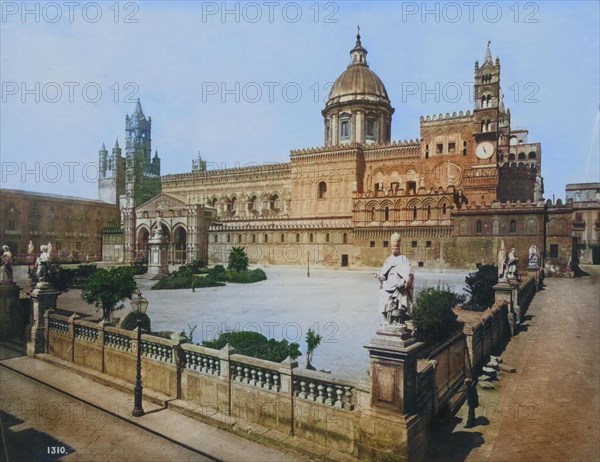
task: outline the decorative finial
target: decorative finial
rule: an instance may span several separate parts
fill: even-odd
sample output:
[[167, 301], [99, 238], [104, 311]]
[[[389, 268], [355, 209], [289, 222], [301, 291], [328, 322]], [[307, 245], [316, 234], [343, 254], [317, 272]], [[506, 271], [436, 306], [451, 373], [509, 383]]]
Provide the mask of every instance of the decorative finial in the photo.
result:
[[361, 26], [357, 25], [357, 34], [356, 39], [357, 37], [357, 42], [356, 42], [360, 47], [361, 43], [360, 28], [360, 27]]

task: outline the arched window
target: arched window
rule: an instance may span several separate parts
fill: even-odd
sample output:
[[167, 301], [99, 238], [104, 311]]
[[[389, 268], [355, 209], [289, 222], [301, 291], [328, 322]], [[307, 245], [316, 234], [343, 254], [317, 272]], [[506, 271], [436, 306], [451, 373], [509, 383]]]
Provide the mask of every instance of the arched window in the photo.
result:
[[536, 233], [537, 223], [536, 219], [534, 218], [528, 218], [526, 222], [526, 233], [529, 234], [534, 234]]
[[509, 232], [512, 233], [516, 233], [517, 231], [517, 224], [516, 220], [511, 220], [510, 223], [509, 228]]
[[329, 243], [330, 241], [330, 233], [327, 233], [326, 236], [326, 242]]
[[231, 241], [231, 235], [229, 234], [227, 234], [227, 243], [230, 243]]
[[447, 206], [445, 202], [442, 207], [442, 215], [444, 215], [445, 216], [447, 212]]
[[516, 157], [514, 153], [510, 153], [512, 154], [509, 154], [509, 161], [513, 161], [516, 160]]
[[477, 219], [475, 229], [476, 234], [481, 234], [483, 231], [483, 226], [481, 221]]
[[389, 221], [389, 208], [387, 205], [384, 210], [384, 221]]
[[413, 220], [417, 220], [417, 207], [415, 204], [412, 209], [412, 218]]
[[492, 224], [492, 231], [493, 235], [498, 235], [500, 226], [499, 221], [496, 219], [495, 219]]
[[521, 160], [525, 160], [526, 158], [526, 156], [524, 152], [522, 152], [518, 154], [518, 159]]
[[238, 237], [238, 242], [241, 243], [242, 241], [242, 234], [239, 234]]
[[251, 211], [256, 209], [256, 204], [257, 198], [256, 196], [252, 196], [249, 201], [248, 204], [248, 210]]
[[256, 243], [256, 234], [252, 234], [252, 242], [255, 243]]
[[299, 243], [300, 241], [300, 234], [298, 233], [296, 233], [296, 242]]
[[347, 244], [347, 233], [343, 233], [343, 244]]
[[431, 205], [428, 205], [427, 208], [427, 220], [431, 220]]
[[266, 234], [264, 234], [264, 242], [267, 243], [268, 241], [268, 235]]
[[371, 221], [375, 221], [375, 207], [372, 207], [371, 210]]
[[325, 182], [323, 181], [321, 181], [318, 185], [318, 198], [320, 198], [320, 199], [325, 197], [327, 190], [327, 186]]
[[283, 243], [285, 242], [285, 235], [282, 233], [280, 236], [280, 242]]
[[218, 241], [218, 236], [216, 233], [214, 236], [214, 242], [217, 243]]
[[309, 238], [309, 242], [312, 243], [314, 242], [314, 237], [313, 233], [310, 233]]
[[532, 151], [528, 153], [528, 159], [533, 160], [537, 159], [536, 158], [536, 152]]

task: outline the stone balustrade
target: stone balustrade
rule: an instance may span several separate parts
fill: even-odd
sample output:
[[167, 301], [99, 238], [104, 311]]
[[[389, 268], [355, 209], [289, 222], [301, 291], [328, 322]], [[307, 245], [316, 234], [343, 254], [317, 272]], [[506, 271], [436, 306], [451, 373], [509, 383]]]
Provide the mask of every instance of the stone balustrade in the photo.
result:
[[194, 345], [184, 344], [181, 347], [183, 354], [182, 361], [183, 359], [183, 368], [190, 371], [215, 376], [220, 376], [220, 360], [218, 356], [219, 351]]
[[127, 352], [132, 352], [132, 341], [131, 337], [123, 335], [118, 333], [112, 332], [106, 332], [104, 336], [104, 345], [107, 347]]
[[297, 370], [294, 375], [293, 386], [294, 396], [304, 400], [311, 401], [316, 403], [334, 407], [339, 409], [354, 410], [353, 397], [355, 384], [329, 374], [325, 373], [307, 370]]
[[[281, 379], [280, 374], [277, 370], [273, 368], [274, 363], [268, 361], [264, 361], [264, 366], [256, 365], [256, 362], [263, 362], [254, 358], [244, 357], [251, 361], [245, 362], [241, 362], [244, 360], [239, 360], [230, 363], [230, 376], [232, 381], [250, 385], [254, 387], [279, 392], [280, 390]], [[237, 359], [243, 355], [235, 355]]]

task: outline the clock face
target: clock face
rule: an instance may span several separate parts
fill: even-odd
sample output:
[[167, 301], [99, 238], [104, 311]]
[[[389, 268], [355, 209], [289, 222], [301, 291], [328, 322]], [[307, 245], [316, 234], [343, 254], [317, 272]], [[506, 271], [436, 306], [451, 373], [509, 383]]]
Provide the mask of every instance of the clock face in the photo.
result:
[[481, 159], [488, 159], [492, 157], [494, 153], [494, 147], [492, 143], [488, 142], [481, 142], [476, 148], [476, 156]]

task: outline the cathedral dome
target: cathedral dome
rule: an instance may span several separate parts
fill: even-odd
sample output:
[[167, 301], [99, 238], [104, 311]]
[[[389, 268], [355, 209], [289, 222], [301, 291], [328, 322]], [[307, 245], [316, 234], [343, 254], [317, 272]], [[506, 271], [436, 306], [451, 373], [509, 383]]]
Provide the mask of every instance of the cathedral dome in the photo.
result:
[[382, 103], [390, 105], [390, 102], [386, 88], [380, 78], [369, 67], [366, 60], [367, 50], [362, 47], [360, 39], [360, 34], [358, 34], [355, 47], [350, 51], [352, 62], [348, 67], [336, 80], [330, 92], [326, 106], [326, 109], [334, 105], [352, 102], [363, 102]]

